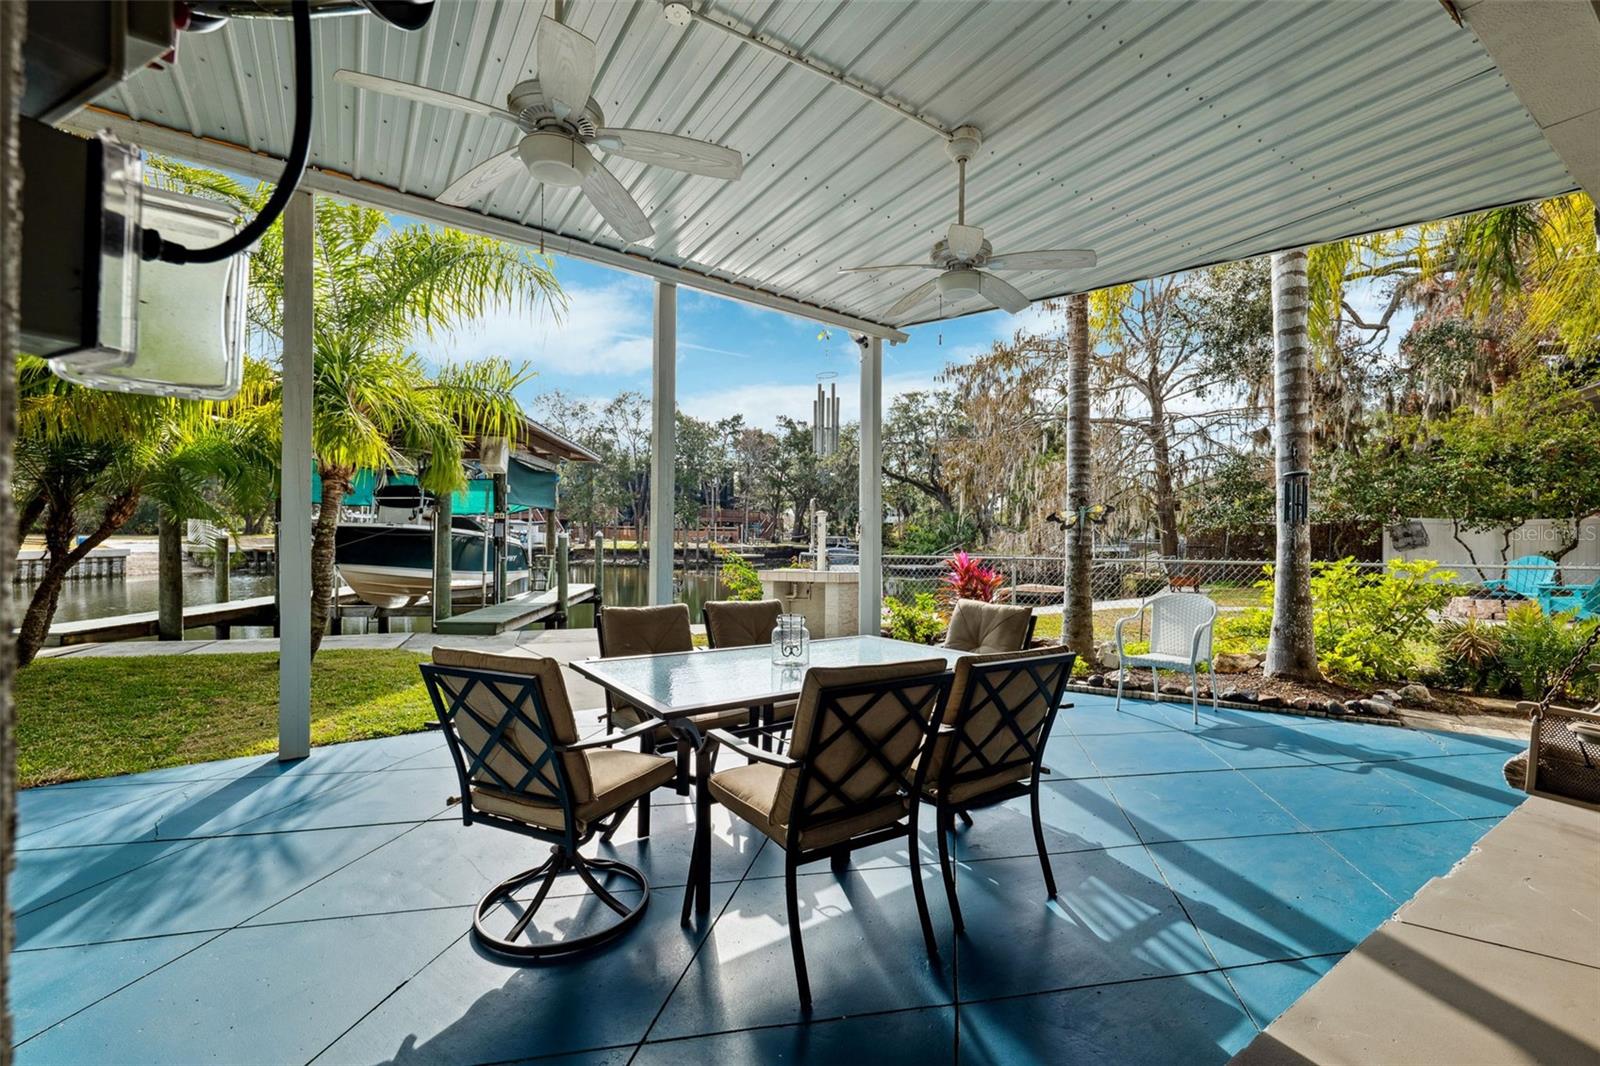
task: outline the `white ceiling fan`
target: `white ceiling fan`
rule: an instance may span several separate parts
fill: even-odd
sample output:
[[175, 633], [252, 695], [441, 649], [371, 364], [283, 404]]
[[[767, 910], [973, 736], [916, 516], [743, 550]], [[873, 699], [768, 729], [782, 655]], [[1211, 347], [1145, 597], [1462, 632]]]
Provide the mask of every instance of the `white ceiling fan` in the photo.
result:
[[977, 296], [1013, 314], [1027, 308], [1031, 300], [1014, 286], [995, 275], [992, 271], [1061, 270], [1093, 266], [1096, 262], [1095, 252], [1079, 249], [1055, 249], [995, 254], [981, 227], [965, 225], [965, 166], [983, 142], [980, 130], [969, 125], [957, 129], [945, 147], [958, 166], [958, 220], [948, 227], [945, 238], [934, 245], [928, 263], [905, 263], [840, 268], [840, 272], [876, 274], [889, 270], [908, 269], [937, 270], [940, 274], [908, 292], [884, 313], [885, 320], [894, 323], [936, 292], [951, 301]]
[[621, 183], [591, 152], [591, 147], [614, 155], [691, 174], [735, 181], [742, 175], [743, 161], [738, 151], [709, 142], [647, 130], [606, 128], [600, 107], [590, 95], [596, 73], [595, 42], [553, 19], [542, 17], [536, 39], [538, 77], [520, 82], [510, 90], [505, 108], [421, 86], [350, 70], [337, 70], [334, 78], [342, 84], [508, 122], [523, 132], [516, 144], [464, 172], [437, 197], [438, 202], [460, 207], [476, 201], [498, 185], [524, 172], [541, 184], [579, 188], [614, 231], [631, 244], [655, 233], [645, 214]]

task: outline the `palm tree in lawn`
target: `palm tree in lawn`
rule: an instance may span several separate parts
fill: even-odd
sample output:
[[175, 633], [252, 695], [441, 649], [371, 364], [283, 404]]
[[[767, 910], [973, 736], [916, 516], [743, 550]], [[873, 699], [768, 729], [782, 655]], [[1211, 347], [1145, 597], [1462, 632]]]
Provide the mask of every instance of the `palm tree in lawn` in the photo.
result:
[[1076, 294], [1066, 298], [1067, 328], [1067, 515], [1075, 519], [1067, 530], [1066, 614], [1062, 641], [1085, 662], [1092, 661], [1094, 652], [1092, 589], [1092, 533], [1086, 516], [1091, 497], [1091, 442], [1089, 309], [1087, 294]]
[[[513, 392], [531, 377], [529, 366], [496, 358], [433, 370], [410, 346], [415, 337], [453, 328], [503, 304], [530, 310], [541, 303], [559, 310], [565, 304], [549, 260], [503, 242], [420, 224], [395, 229], [381, 211], [324, 199], [316, 202], [314, 301], [312, 450], [322, 489], [312, 543], [313, 652], [318, 645], [333, 602], [335, 583], [335, 537], [341, 506], [356, 474], [361, 470], [415, 469], [423, 489], [442, 494], [465, 486], [460, 462], [468, 439], [514, 435], [523, 414]], [[281, 340], [283, 323], [281, 227], [265, 236], [252, 262], [251, 320], [256, 334]], [[183, 174], [191, 188], [228, 189], [220, 175]]]
[[1315, 647], [1313, 611], [1310, 589], [1310, 528], [1308, 515], [1298, 511], [1294, 497], [1309, 475], [1292, 473], [1309, 469], [1311, 441], [1311, 353], [1307, 327], [1308, 295], [1307, 252], [1297, 249], [1272, 255], [1272, 298], [1274, 341], [1274, 389], [1277, 489], [1273, 616], [1265, 666], [1266, 676], [1305, 681], [1320, 680]]
[[220, 517], [223, 509], [240, 510], [259, 505], [276, 468], [272, 428], [277, 420], [269, 401], [268, 372], [259, 365], [249, 368], [240, 396], [224, 403], [183, 401], [110, 393], [71, 384], [55, 377], [42, 360], [24, 357], [18, 361], [18, 422], [15, 451], [15, 476], [21, 536], [40, 528], [45, 540], [47, 563], [20, 625], [17, 647], [18, 665], [30, 663], [47, 637], [67, 572], [130, 519], [144, 496], [154, 497], [173, 529], [185, 517]]

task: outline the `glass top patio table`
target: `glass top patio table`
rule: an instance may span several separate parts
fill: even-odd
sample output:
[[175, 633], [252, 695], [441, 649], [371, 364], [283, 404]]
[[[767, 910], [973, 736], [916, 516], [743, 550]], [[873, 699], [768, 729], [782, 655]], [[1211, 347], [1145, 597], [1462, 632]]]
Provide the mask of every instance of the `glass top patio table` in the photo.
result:
[[[770, 646], [763, 644], [745, 647], [573, 661], [571, 668], [629, 703], [666, 721], [704, 712], [766, 705], [794, 700], [799, 695], [805, 667], [781, 667], [772, 663]], [[808, 666], [834, 667], [879, 664], [943, 658], [949, 669], [965, 652], [875, 636], [850, 636], [812, 640]]]

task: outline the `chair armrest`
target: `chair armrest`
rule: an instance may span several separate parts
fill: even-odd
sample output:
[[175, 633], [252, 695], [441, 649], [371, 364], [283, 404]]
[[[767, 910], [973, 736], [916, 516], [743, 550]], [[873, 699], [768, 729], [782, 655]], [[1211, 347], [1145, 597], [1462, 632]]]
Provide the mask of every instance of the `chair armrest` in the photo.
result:
[[706, 734], [706, 740], [715, 742], [719, 746], [730, 748], [739, 754], [754, 760], [783, 768], [796, 768], [800, 765], [797, 760], [774, 752], [764, 750], [741, 739], [721, 728], [709, 730]]
[[[1197, 627], [1191, 639], [1191, 664], [1195, 664], [1201, 661], [1200, 650], [1203, 638], [1209, 636], [1213, 627], [1213, 622], [1209, 621]], [[1208, 656], [1205, 661], [1210, 661]]]
[[1139, 619], [1143, 614], [1141, 610], [1117, 620], [1114, 630], [1114, 640], [1120, 657], [1123, 653], [1123, 627], [1129, 623]]
[[561, 751], [577, 752], [607, 747], [624, 740], [630, 739], [655, 730], [661, 727], [662, 723], [655, 720], [647, 720], [620, 732], [607, 734], [585, 741], [561, 746]]

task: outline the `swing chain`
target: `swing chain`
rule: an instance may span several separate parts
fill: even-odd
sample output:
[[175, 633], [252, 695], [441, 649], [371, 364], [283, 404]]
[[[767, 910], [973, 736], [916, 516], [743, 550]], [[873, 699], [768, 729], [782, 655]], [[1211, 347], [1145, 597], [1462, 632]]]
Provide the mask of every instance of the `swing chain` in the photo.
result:
[[1590, 632], [1586, 640], [1573, 657], [1554, 678], [1545, 692], [1537, 707], [1534, 717], [1542, 717], [1548, 710], [1552, 700], [1556, 694], [1564, 690], [1578, 666], [1585, 661], [1600, 641], [1600, 625], [1596, 625]]

